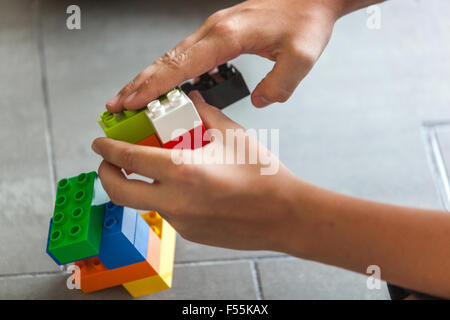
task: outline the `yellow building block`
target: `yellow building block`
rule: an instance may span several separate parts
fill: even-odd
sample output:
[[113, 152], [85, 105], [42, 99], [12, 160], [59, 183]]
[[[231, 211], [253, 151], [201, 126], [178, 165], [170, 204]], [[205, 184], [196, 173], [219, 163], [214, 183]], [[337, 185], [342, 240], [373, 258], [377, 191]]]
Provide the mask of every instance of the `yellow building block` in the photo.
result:
[[[172, 284], [173, 267], [175, 250], [176, 232], [170, 224], [166, 220], [161, 219], [162, 224], [161, 229], [161, 239], [160, 262], [159, 273], [156, 275], [123, 284], [124, 288], [134, 297], [138, 297], [160, 291], [165, 290], [170, 288]], [[141, 216], [152, 226], [155, 226], [154, 222], [156, 222], [152, 216], [147, 216], [152, 213], [146, 213]]]

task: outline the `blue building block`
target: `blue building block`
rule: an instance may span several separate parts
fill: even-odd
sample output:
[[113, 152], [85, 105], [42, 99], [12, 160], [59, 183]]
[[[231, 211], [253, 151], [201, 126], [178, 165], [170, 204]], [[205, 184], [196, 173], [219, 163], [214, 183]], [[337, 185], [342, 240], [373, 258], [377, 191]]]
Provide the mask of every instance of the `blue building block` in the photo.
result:
[[137, 210], [126, 207], [118, 206], [109, 201], [106, 205], [103, 225], [102, 238], [98, 257], [107, 269], [113, 269], [140, 262], [145, 260], [147, 256], [147, 251], [149, 232], [149, 226], [138, 213]]

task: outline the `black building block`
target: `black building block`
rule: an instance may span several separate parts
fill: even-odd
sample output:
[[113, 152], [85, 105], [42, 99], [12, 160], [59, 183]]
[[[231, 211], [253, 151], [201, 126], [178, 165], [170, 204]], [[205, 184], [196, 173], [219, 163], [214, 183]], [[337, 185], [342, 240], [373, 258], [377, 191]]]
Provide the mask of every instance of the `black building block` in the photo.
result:
[[216, 72], [202, 74], [196, 82], [187, 82], [181, 85], [181, 89], [187, 94], [193, 90], [197, 90], [200, 92], [207, 103], [220, 109], [222, 109], [243, 98], [250, 94], [249, 90], [240, 72], [232, 65], [227, 63], [219, 65]]

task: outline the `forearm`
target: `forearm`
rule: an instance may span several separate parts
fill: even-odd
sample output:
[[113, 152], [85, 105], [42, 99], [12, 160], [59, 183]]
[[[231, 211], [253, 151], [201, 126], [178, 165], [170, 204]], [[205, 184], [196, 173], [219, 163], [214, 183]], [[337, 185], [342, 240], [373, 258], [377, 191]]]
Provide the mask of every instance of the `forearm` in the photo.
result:
[[286, 251], [294, 255], [359, 272], [364, 274], [369, 265], [378, 265], [383, 279], [398, 285], [433, 295], [450, 298], [450, 214], [444, 212], [406, 208], [367, 201], [341, 195], [312, 186], [302, 184], [297, 191], [297, 197], [293, 203], [293, 225], [297, 226], [296, 230], [291, 230]]

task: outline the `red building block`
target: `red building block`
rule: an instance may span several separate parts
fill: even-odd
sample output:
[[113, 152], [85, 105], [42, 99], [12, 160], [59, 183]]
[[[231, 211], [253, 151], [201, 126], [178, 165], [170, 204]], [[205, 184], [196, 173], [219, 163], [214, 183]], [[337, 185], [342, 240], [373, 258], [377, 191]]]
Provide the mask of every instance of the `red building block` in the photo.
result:
[[203, 124], [194, 128], [182, 135], [164, 144], [163, 147], [167, 149], [195, 149], [200, 148], [210, 143], [210, 139]]

